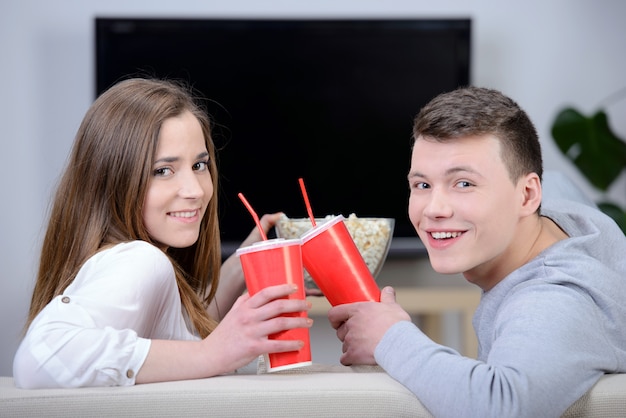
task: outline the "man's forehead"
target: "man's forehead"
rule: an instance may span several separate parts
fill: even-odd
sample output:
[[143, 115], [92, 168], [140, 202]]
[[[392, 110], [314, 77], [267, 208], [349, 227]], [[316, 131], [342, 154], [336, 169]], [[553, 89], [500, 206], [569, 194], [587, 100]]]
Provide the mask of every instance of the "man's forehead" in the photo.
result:
[[486, 135], [451, 139], [442, 141], [426, 138], [418, 138], [414, 144], [411, 162], [411, 172], [419, 172], [426, 169], [431, 170], [435, 168], [440, 172], [452, 173], [461, 171], [476, 172], [481, 172], [496, 164], [504, 164], [500, 154], [500, 142], [493, 136]]

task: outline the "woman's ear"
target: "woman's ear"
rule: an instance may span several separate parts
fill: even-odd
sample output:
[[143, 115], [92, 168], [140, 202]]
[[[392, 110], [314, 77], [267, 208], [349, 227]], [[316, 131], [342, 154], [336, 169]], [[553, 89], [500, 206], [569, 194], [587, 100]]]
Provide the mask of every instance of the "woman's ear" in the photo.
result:
[[522, 195], [522, 200], [521, 213], [526, 216], [534, 214], [540, 206], [542, 198], [542, 187], [540, 177], [535, 173], [530, 173], [520, 178], [520, 187]]

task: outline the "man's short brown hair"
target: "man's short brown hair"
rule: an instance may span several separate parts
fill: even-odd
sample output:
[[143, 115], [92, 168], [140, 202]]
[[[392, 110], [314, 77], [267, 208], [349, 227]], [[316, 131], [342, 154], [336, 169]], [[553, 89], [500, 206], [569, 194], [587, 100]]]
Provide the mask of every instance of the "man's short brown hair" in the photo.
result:
[[543, 171], [541, 149], [536, 129], [525, 112], [514, 101], [497, 90], [475, 87], [463, 87], [436, 97], [421, 109], [414, 121], [413, 134], [415, 141], [421, 136], [429, 140], [446, 141], [471, 136], [493, 135], [501, 142], [501, 157], [509, 172], [510, 178], [514, 183], [521, 177], [534, 171], [541, 179]]

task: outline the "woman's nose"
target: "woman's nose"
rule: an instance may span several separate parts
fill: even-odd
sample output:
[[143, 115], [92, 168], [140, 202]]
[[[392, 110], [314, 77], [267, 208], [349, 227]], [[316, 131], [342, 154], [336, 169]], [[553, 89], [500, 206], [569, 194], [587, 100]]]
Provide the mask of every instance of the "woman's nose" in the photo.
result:
[[192, 171], [181, 176], [179, 192], [180, 196], [186, 198], [199, 198], [203, 197], [205, 192], [200, 179], [196, 176], [195, 172]]

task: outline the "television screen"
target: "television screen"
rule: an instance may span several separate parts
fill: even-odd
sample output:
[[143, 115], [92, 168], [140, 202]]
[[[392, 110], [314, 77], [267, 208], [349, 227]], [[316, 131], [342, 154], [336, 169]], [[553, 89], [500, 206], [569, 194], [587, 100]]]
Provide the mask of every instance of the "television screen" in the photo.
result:
[[119, 80], [133, 76], [154, 76], [187, 81], [206, 99], [205, 104], [213, 122], [213, 138], [217, 146], [220, 189], [218, 195], [223, 254], [229, 255], [256, 225], [237, 195], [241, 191], [258, 214], [283, 211], [291, 218], [308, 217], [298, 180], [303, 177], [315, 217], [334, 215], [395, 218], [395, 227], [390, 256], [411, 253], [423, 249], [407, 215], [408, 189], [407, 176], [410, 160], [412, 121], [422, 106], [437, 94], [470, 83], [470, 41], [471, 21], [467, 19], [161, 19], [96, 17], [96, 96]]

